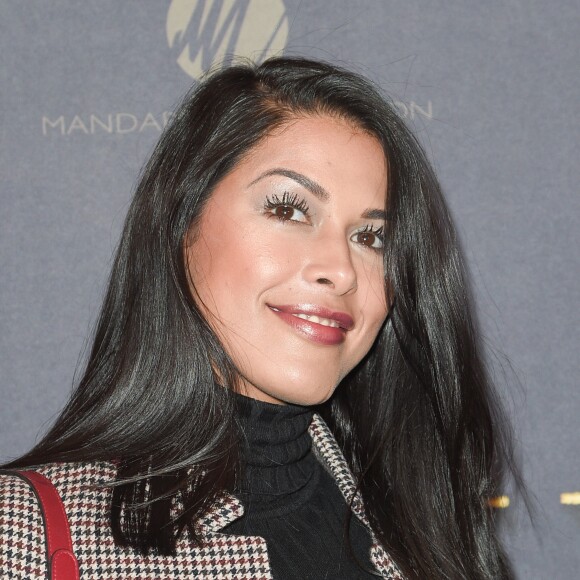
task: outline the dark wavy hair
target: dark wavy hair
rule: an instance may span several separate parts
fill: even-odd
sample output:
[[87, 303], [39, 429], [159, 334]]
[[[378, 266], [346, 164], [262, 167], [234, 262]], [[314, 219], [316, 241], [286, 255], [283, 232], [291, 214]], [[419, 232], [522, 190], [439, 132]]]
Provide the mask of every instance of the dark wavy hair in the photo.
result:
[[298, 58], [272, 58], [259, 65], [237, 64], [212, 73], [188, 94], [172, 118], [143, 171], [124, 226], [86, 369], [67, 406], [43, 440], [29, 453], [9, 465], [19, 467], [55, 461], [116, 460], [119, 468], [113, 494], [111, 524], [116, 541], [145, 553], [173, 554], [178, 537], [187, 531], [195, 542], [200, 540], [193, 523], [224, 490], [232, 489], [238, 475], [239, 456], [232, 390], [215, 388], [212, 364], [219, 368], [222, 381], [235, 390], [237, 371], [191, 296], [183, 242], [218, 182], [267, 134], [298, 115], [328, 115], [345, 119], [377, 138], [385, 151], [389, 173], [385, 251], [385, 289], [391, 308], [386, 322], [369, 354], [341, 383], [332, 397], [318, 408], [339, 443], [354, 474], [377, 537], [409, 578], [501, 578], [510, 575], [498, 541], [488, 498], [497, 492], [497, 466], [507, 448], [498, 429], [498, 411], [479, 347], [458, 240], [436, 178], [418, 142], [380, 91], [363, 77], [332, 65]]

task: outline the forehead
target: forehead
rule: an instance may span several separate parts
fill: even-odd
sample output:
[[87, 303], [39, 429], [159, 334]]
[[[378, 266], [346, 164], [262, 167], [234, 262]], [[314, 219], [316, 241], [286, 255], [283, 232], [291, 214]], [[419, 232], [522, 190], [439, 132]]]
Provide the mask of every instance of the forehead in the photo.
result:
[[283, 168], [301, 173], [315, 180], [332, 193], [333, 189], [348, 187], [385, 196], [387, 188], [387, 162], [383, 148], [377, 138], [355, 125], [352, 121], [330, 116], [304, 116], [291, 119], [265, 137], [249, 151], [232, 172], [249, 179], [274, 168]]

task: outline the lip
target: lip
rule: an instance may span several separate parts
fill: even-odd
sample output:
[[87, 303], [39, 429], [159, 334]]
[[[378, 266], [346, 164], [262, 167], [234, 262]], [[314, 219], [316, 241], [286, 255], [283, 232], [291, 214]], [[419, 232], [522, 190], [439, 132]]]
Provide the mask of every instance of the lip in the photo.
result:
[[[343, 312], [337, 312], [321, 306], [309, 304], [285, 305], [274, 305], [268, 304], [269, 309], [290, 326], [314, 342], [325, 345], [336, 345], [341, 343], [345, 340], [346, 332], [350, 330], [354, 327], [354, 321], [351, 316]], [[297, 317], [296, 314], [301, 314], [334, 320], [338, 325], [338, 327], [325, 326], [319, 323]]]

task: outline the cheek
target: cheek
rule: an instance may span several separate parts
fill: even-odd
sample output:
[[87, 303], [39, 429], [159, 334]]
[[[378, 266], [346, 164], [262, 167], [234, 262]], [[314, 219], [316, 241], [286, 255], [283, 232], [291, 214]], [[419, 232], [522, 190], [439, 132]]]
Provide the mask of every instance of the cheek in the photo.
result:
[[365, 313], [365, 318], [370, 325], [381, 327], [388, 312], [387, 299], [385, 285], [384, 270], [381, 263], [374, 263], [376, 264], [366, 266], [359, 277], [359, 281], [364, 280], [364, 284], [359, 284], [359, 291], [361, 291], [362, 308]]
[[196, 287], [211, 286], [216, 290], [220, 289], [224, 283], [230, 284], [236, 272], [245, 268], [249, 268], [246, 243], [247, 233], [237, 225], [235, 220], [219, 207], [209, 205], [201, 222], [195, 241], [187, 248], [187, 255], [189, 259], [189, 269]]
[[192, 293], [196, 301], [202, 304], [207, 313], [217, 316], [223, 315], [224, 303], [224, 296], [233, 292], [231, 287], [233, 280], [229, 279], [228, 275], [236, 264], [236, 256], [231, 252], [236, 248], [231, 232], [216, 228], [207, 215], [196, 238], [186, 249], [186, 254], [188, 269], [192, 286]]
[[292, 274], [297, 267], [288, 251], [288, 245], [277, 239], [273, 241], [255, 228], [240, 229], [239, 227], [217, 234], [215, 229], [205, 228], [204, 232], [187, 251], [189, 270], [193, 283], [201, 300], [212, 313], [222, 319], [224, 323], [237, 321], [236, 326], [242, 323], [243, 319], [254, 317], [254, 307], [259, 305], [260, 297], [270, 288], [287, 282], [290, 287]]

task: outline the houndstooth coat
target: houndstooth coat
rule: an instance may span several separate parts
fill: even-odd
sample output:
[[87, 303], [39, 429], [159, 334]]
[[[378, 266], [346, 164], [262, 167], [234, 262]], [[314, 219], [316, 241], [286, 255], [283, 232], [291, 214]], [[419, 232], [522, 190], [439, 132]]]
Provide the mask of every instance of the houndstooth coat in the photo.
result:
[[[225, 496], [198, 522], [204, 541], [200, 547], [193, 546], [185, 534], [178, 543], [176, 556], [142, 556], [130, 549], [117, 547], [114, 543], [109, 523], [110, 488], [97, 487], [102, 483], [114, 480], [116, 473], [114, 464], [94, 463], [55, 463], [42, 466], [36, 469], [53, 482], [60, 494], [69, 520], [74, 551], [79, 563], [81, 579], [152, 579], [195, 578], [244, 580], [271, 579], [266, 540], [257, 536], [234, 536], [221, 533], [222, 528], [243, 515], [243, 506], [234, 496]], [[1, 475], [0, 480], [0, 577], [14, 579], [46, 578], [47, 568], [42, 515], [35, 496], [29, 486], [17, 476]], [[345, 499], [349, 501], [355, 490], [354, 480], [336, 440], [321, 418], [315, 414], [309, 429], [313, 442], [313, 449], [320, 461], [334, 478]], [[370, 558], [380, 576], [392, 580], [403, 580], [402, 576], [389, 556], [377, 542], [368, 523], [361, 498], [357, 495], [353, 503], [353, 512], [368, 528], [373, 538]]]

